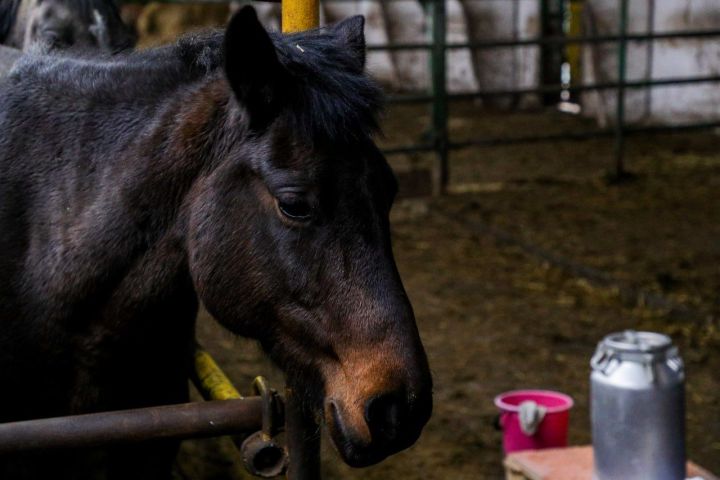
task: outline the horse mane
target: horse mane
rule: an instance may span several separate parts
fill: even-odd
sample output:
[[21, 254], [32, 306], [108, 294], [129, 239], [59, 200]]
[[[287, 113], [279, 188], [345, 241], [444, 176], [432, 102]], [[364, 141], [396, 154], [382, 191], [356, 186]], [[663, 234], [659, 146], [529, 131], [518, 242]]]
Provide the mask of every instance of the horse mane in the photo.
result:
[[[379, 115], [383, 102], [382, 91], [373, 80], [358, 68], [358, 59], [335, 38], [336, 34], [330, 29], [323, 28], [286, 36], [271, 32], [280, 62], [290, 74], [289, 92], [285, 92], [286, 103], [281, 110], [280, 117], [299, 139], [306, 139], [322, 143], [335, 143], [362, 140], [377, 132]], [[155, 95], [201, 79], [222, 69], [224, 64], [223, 31], [210, 31], [182, 36], [176, 44], [152, 49], [106, 56], [90, 55], [77, 57], [77, 51], [71, 56], [62, 52], [46, 55], [29, 55], [17, 64], [12, 75], [17, 78], [29, 76], [40, 79], [46, 85], [84, 96], [100, 94], [106, 98], [114, 98], [118, 95]]]
[[[286, 102], [280, 115], [298, 138], [329, 144], [345, 143], [365, 139], [379, 131], [378, 118], [385, 102], [381, 88], [358, 66], [359, 60], [343, 43], [338, 41], [337, 34], [332, 28], [320, 28], [289, 35], [270, 32], [280, 62], [289, 74], [290, 82], [285, 86], [291, 90], [283, 95]], [[211, 71], [222, 67], [224, 61], [222, 43], [223, 32], [183, 36], [178, 42], [178, 51], [189, 68]]]
[[69, 50], [58, 50], [47, 53], [35, 51], [23, 55], [15, 64], [8, 78], [21, 85], [39, 85], [41, 89], [56, 91], [64, 96], [83, 98], [93, 97], [105, 99], [108, 103], [131, 100], [156, 102], [173, 90], [202, 78], [221, 67], [222, 32], [213, 32], [182, 37], [174, 44], [138, 51], [123, 51], [115, 54], [99, 53], [94, 50], [75, 49]]
[[10, 32], [15, 22], [19, 5], [22, 0], [0, 0], [0, 44], [5, 43]]

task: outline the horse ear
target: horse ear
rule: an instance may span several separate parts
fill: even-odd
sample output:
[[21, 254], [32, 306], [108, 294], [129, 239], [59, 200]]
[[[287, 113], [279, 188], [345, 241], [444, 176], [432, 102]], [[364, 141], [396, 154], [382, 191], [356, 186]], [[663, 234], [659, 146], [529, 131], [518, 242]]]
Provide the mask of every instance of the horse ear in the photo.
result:
[[282, 83], [288, 74], [279, 61], [272, 39], [259, 21], [253, 7], [245, 6], [232, 17], [227, 28], [224, 40], [224, 50], [225, 72], [230, 85], [236, 97], [248, 109], [251, 129], [261, 129], [267, 126], [279, 112], [282, 94], [284, 90]]
[[344, 20], [336, 24], [332, 27], [338, 42], [341, 46], [351, 52], [356, 60], [358, 69], [361, 73], [365, 68], [366, 56], [366, 48], [364, 32], [364, 28], [365, 20], [363, 16], [357, 15]]

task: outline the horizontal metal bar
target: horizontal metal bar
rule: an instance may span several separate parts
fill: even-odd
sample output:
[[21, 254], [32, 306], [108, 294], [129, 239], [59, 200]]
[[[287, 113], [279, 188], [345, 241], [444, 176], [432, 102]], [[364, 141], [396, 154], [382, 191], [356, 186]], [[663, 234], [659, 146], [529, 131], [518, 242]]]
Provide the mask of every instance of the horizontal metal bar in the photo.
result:
[[572, 132], [556, 134], [536, 135], [518, 136], [503, 138], [490, 138], [474, 139], [450, 143], [450, 149], [456, 150], [471, 147], [480, 147], [503, 146], [524, 143], [537, 143], [568, 140], [586, 140], [594, 138], [611, 136], [615, 131], [588, 131], [586, 132]]
[[385, 155], [392, 155], [414, 153], [426, 152], [435, 150], [435, 146], [430, 144], [420, 144], [416, 145], [412, 145], [393, 147], [387, 148], [382, 150]]
[[182, 404], [42, 419], [0, 424], [0, 455], [35, 450], [94, 447], [132, 443], [151, 440], [210, 437], [259, 431], [262, 427], [262, 403], [259, 396], [240, 399]]
[[394, 104], [404, 104], [427, 103], [433, 101], [434, 98], [432, 94], [428, 93], [420, 93], [416, 94], [400, 94], [388, 95], [387, 98], [388, 102]]
[[[473, 42], [455, 43], [447, 43], [445, 49], [485, 49], [513, 47], [557, 45], [588, 44], [619, 42], [624, 37], [616, 35], [603, 35], [601, 36], [581, 36], [573, 37], [557, 36], [539, 37], [527, 39], [505, 40], [486, 40]], [[624, 38], [628, 41], [648, 41], [674, 39], [686, 39], [716, 37], [720, 37], [720, 30], [716, 29], [685, 31], [674, 31], [646, 34], [629, 34]], [[403, 44], [368, 45], [367, 49], [371, 51], [387, 50], [391, 51], [432, 49], [432, 44], [426, 43], [406, 43]]]
[[586, 85], [550, 85], [533, 88], [524, 89], [492, 90], [481, 92], [448, 94], [448, 98], [454, 100], [464, 100], [487, 97], [506, 96], [536, 94], [559, 93], [563, 91], [576, 92], [619, 89], [620, 87], [627, 88], [640, 88], [705, 83], [720, 82], [720, 75], [712, 75], [714, 76], [669, 78], [664, 79], [629, 81], [621, 83], [617, 82], [609, 82]]
[[635, 134], [665, 132], [676, 132], [703, 129], [711, 129], [720, 128], [720, 121], [711, 121], [709, 122], [703, 122], [694, 124], [676, 125], [661, 125], [639, 126], [625, 126], [624, 131]]
[[[520, 136], [504, 138], [495, 138], [475, 139], [457, 142], [451, 142], [449, 148], [456, 150], [471, 147], [480, 147], [503, 146], [518, 144], [536, 143], [569, 140], [586, 140], [597, 138], [611, 137], [615, 134], [615, 130], [595, 130], [597, 131], [571, 132], [553, 134]], [[695, 124], [677, 125], [630, 126], [626, 125], [623, 129], [624, 133], [629, 134], [636, 134], [666, 132], [676, 132], [720, 128], [720, 121], [714, 121]]]
[[[537, 143], [559, 141], [579, 141], [600, 138], [610, 137], [615, 134], [615, 130], [595, 130], [597, 131], [569, 132], [554, 134], [519, 136], [504, 138], [487, 138], [450, 142], [449, 149], [456, 150], [471, 147], [481, 147], [504, 146], [527, 143]], [[676, 132], [720, 128], [720, 121], [706, 122], [696, 124], [678, 125], [632, 126], [625, 126], [623, 131], [629, 134], [656, 133], [661, 132]], [[384, 155], [393, 155], [432, 151], [435, 146], [424, 144], [419, 144], [383, 149]]]
[[[617, 89], [621, 87], [628, 88], [646, 88], [662, 86], [682, 85], [703, 83], [720, 82], [720, 75], [712, 76], [668, 78], [664, 79], [629, 81], [622, 84], [615, 82], [609, 82], [586, 85], [550, 85], [533, 88], [522, 89], [492, 90], [464, 93], [448, 93], [448, 100], [469, 100], [477, 98], [538, 94], [559, 93], [563, 91], [576, 92]], [[431, 94], [416, 94], [400, 95], [389, 95], [388, 101], [395, 104], [416, 103], [426, 103], [434, 100]]]

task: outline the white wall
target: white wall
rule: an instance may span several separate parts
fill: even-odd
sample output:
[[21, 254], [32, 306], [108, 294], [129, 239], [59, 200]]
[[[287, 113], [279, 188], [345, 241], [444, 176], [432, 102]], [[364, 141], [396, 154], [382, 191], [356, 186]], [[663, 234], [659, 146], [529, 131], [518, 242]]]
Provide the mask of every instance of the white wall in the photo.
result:
[[[540, 33], [539, 0], [495, 1], [462, 0], [472, 39], [476, 41], [489, 40], [518, 40], [538, 37]], [[484, 90], [501, 90], [537, 87], [539, 80], [539, 47], [485, 49], [476, 50], [474, 57], [474, 66], [480, 87]], [[509, 105], [510, 98], [490, 99], [491, 103], [502, 105]]]
[[[627, 80], [641, 80], [714, 75], [720, 74], [720, 39], [669, 39], [656, 41], [653, 47], [648, 43], [632, 42], [628, 43]], [[720, 85], [710, 83], [645, 89], [626, 89], [626, 122], [638, 124], [677, 124], [708, 120], [720, 120]], [[711, 29], [720, 27], [720, 0], [655, 0], [655, 21], [649, 22], [649, 7], [652, 0], [634, 0], [629, 2], [630, 12], [629, 33], [654, 33], [683, 30]], [[612, 44], [585, 47], [583, 51], [583, 81], [587, 83], [604, 82], [613, 82], [617, 80], [617, 47]], [[618, 0], [588, 0], [585, 11], [584, 26], [587, 34], [618, 34]], [[613, 124], [617, 98], [614, 90], [601, 93], [589, 93], [581, 95], [585, 114], [597, 119], [601, 125]]]

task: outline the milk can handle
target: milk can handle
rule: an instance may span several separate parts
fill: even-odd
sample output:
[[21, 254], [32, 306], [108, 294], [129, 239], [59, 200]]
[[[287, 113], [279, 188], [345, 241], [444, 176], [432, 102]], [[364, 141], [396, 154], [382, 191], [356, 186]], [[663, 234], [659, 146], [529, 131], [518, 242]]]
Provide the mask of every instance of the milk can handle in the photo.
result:
[[612, 355], [606, 351], [597, 351], [592, 357], [590, 363], [592, 370], [604, 370], [610, 361], [612, 357]]

